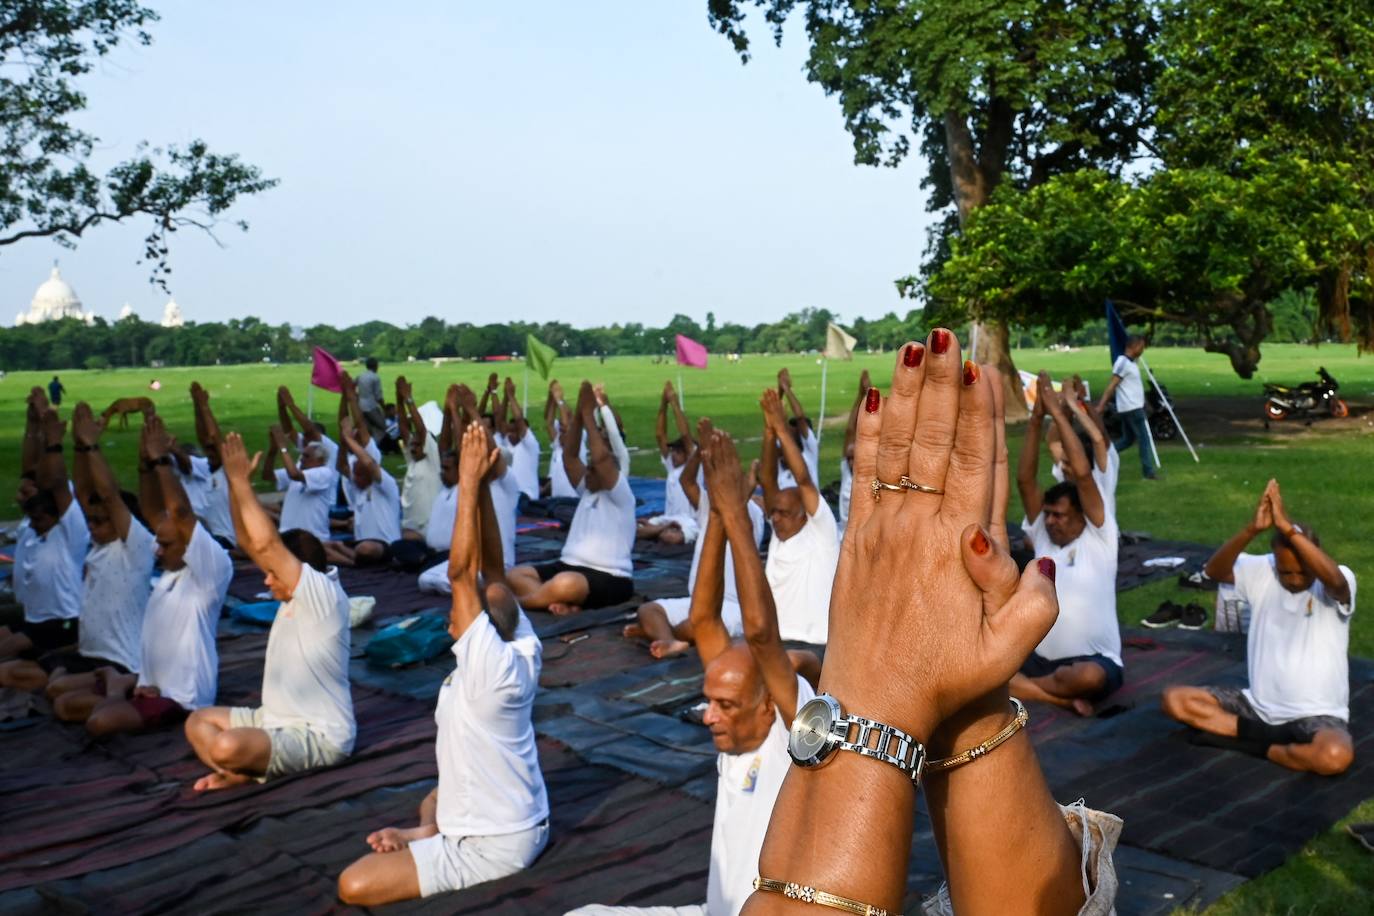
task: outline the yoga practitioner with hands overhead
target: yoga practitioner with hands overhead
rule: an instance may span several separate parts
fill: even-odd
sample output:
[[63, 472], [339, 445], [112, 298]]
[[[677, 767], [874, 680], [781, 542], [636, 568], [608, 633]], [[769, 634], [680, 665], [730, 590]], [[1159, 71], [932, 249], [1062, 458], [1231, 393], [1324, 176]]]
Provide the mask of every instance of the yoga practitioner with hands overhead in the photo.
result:
[[925, 784], [934, 832], [948, 880], [948, 894], [926, 904], [933, 912], [986, 913], [1109, 913], [1117, 884], [1109, 857], [1121, 822], [1077, 805], [1062, 810], [1054, 801], [1024, 730], [1024, 714], [1009, 699], [1007, 682], [1056, 620], [1053, 561], [1035, 560], [1020, 574], [1008, 553], [1004, 525], [1007, 490], [1005, 451], [995, 370], [961, 362], [957, 343], [949, 330], [935, 329], [926, 344], [908, 343], [898, 357], [888, 398], [871, 388], [858, 424], [854, 463], [857, 486], [833, 590], [828, 647], [818, 697], [796, 710], [790, 744], [793, 761], [773, 811], [747, 913], [822, 913], [839, 905], [850, 912], [901, 912], [906, 886], [917, 786]]

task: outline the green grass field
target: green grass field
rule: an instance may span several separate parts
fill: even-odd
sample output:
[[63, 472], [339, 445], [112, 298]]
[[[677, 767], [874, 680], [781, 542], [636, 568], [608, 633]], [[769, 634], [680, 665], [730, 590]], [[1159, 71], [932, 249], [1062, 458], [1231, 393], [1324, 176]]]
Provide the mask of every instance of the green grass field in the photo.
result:
[[[1352, 346], [1267, 345], [1260, 375], [1250, 381], [1236, 378], [1225, 358], [1188, 349], [1151, 349], [1145, 358], [1179, 404], [1180, 415], [1202, 458], [1195, 464], [1179, 440], [1160, 446], [1165, 480], [1155, 483], [1140, 480], [1135, 451], [1125, 454], [1118, 502], [1121, 527], [1165, 538], [1218, 543], [1244, 523], [1269, 476], [1279, 479], [1292, 515], [1318, 526], [1328, 550], [1365, 582], [1374, 571], [1374, 544], [1366, 535], [1360, 494], [1367, 494], [1374, 419], [1360, 408], [1374, 404], [1374, 359], [1360, 359]], [[796, 390], [813, 416], [819, 413], [822, 369], [814, 357], [749, 357], [735, 366], [717, 359], [708, 370], [682, 370], [641, 357], [558, 360], [554, 371], [570, 392], [581, 378], [604, 382], [626, 425], [635, 474], [662, 475], [652, 433], [662, 382], [681, 378], [689, 417], [708, 416], [737, 437], [756, 444], [761, 432], [756, 399], [784, 365], [790, 369]], [[149, 395], [174, 432], [190, 439], [193, 418], [187, 388], [196, 379], [208, 388], [221, 427], [242, 431], [252, 442], [265, 443], [267, 425], [275, 421], [274, 390], [285, 383], [305, 405], [309, 366], [252, 366], [61, 373], [68, 392], [62, 415], [78, 400], [88, 400], [97, 412], [118, 396]], [[1236, 891], [1207, 912], [1229, 916], [1254, 913], [1351, 913], [1367, 909], [1374, 894], [1374, 860], [1335, 828], [1280, 869]], [[1346, 421], [1277, 424], [1267, 432], [1259, 425], [1262, 380], [1296, 384], [1314, 377], [1322, 364], [1339, 380], [1355, 415]], [[830, 365], [821, 464], [823, 483], [837, 479], [845, 416], [856, 395], [859, 371], [866, 367], [885, 388], [893, 355], [865, 355]], [[46, 384], [52, 373], [12, 373], [0, 382], [0, 485], [12, 492], [17, 482], [25, 395], [32, 384]], [[510, 371], [520, 386], [524, 365], [415, 363], [381, 368], [386, 386], [403, 370], [414, 385], [417, 400], [438, 399], [449, 382], [460, 381], [479, 389], [490, 370]], [[1104, 347], [1073, 352], [1017, 351], [1019, 369], [1082, 374], [1096, 393], [1106, 381], [1110, 364]], [[1123, 623], [1134, 624], [1179, 590], [1166, 581], [1120, 595], [1119, 612]], [[126, 487], [133, 484], [138, 420], [127, 431], [111, 427], [102, 445]], [[1374, 657], [1374, 616], [1357, 612], [1352, 625], [1351, 652]], [[337, 408], [336, 395], [317, 391], [314, 413], [330, 422]], [[529, 396], [532, 413], [542, 417], [543, 383], [534, 375]], [[1374, 799], [1351, 814], [1357, 820], [1374, 819]], [[1014, 463], [1022, 426], [1010, 431]], [[158, 393], [147, 389], [154, 377], [163, 383]], [[14, 506], [0, 516], [17, 517]]]

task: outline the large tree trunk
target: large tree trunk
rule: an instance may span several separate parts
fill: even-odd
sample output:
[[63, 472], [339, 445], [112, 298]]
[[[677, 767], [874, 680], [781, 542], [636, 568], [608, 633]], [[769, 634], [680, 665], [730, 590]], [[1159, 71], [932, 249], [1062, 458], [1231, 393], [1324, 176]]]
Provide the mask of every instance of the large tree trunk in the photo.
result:
[[[951, 179], [961, 228], [972, 211], [986, 202], [998, 175], [988, 176], [986, 163], [996, 160], [1000, 170], [1000, 157], [984, 155], [982, 164], [965, 116], [948, 111], [945, 116], [946, 143]], [[975, 320], [971, 332], [975, 342], [972, 358], [978, 363], [995, 365], [1002, 375], [1005, 412], [1007, 419], [1025, 419], [1028, 415], [1023, 387], [1009, 349], [1009, 330], [1005, 322], [986, 322]]]

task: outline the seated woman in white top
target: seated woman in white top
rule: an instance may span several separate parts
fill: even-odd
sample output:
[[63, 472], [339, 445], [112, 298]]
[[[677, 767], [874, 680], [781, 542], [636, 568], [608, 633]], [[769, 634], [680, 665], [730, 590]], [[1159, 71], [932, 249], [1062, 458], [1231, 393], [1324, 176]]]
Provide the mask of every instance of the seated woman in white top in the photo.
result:
[[[540, 767], [531, 715], [541, 667], [541, 643], [502, 578], [502, 564], [485, 480], [498, 455], [483, 425], [470, 423], [462, 435], [460, 481], [461, 497], [453, 534], [449, 570], [452, 598], [449, 630], [454, 639], [455, 668], [441, 687], [436, 708], [438, 783], [420, 805], [419, 825], [413, 828], [383, 828], [366, 837], [374, 851], [351, 864], [339, 877], [338, 896], [347, 905], [372, 906], [466, 888], [525, 869], [539, 856], [548, 840], [548, 798]], [[486, 586], [478, 585], [479, 567]]]
[[[664, 468], [667, 475], [665, 486], [665, 506], [662, 514], [641, 520], [638, 524], [637, 538], [676, 545], [695, 542], [699, 533], [696, 512], [696, 501], [689, 499], [685, 491], [687, 486], [697, 486], [699, 482], [695, 479], [700, 461], [693, 463], [690, 472], [692, 480], [684, 482], [684, 475], [689, 473], [688, 463], [696, 448], [687, 419], [682, 410], [671, 382], [664, 385], [656, 421], [655, 434]], [[667, 413], [671, 408], [679, 437], [670, 441], [667, 437]]]
[[218, 658], [214, 632], [234, 569], [227, 553], [195, 517], [170, 457], [172, 440], [159, 416], [146, 418], [140, 448], [140, 506], [145, 517], [155, 525], [156, 549], [162, 572], [151, 589], [143, 618], [139, 671], [123, 676], [108, 674], [94, 689], [103, 699], [91, 709], [85, 728], [95, 737], [160, 728], [180, 723], [190, 712], [214, 702], [218, 680]]
[[[92, 547], [85, 557], [78, 651], [48, 653], [36, 661], [17, 661], [0, 665], [0, 685], [36, 690], [45, 688], [57, 716], [68, 721], [84, 721], [99, 699], [93, 689], [107, 675], [127, 675], [140, 669], [141, 634], [155, 557], [154, 535], [132, 514], [97, 443], [104, 428], [86, 402], [80, 402], [74, 409], [71, 426], [75, 450], [74, 471], [77, 498], [89, 529]], [[65, 693], [80, 693], [85, 699], [70, 710], [61, 699]]]
[[281, 603], [272, 626], [265, 657], [260, 708], [213, 706], [196, 710], [186, 722], [186, 736], [198, 758], [214, 771], [195, 782], [196, 791], [216, 790], [338, 762], [351, 753], [356, 732], [348, 675], [350, 648], [349, 603], [333, 568], [326, 566], [323, 547], [314, 535], [295, 528], [279, 534], [255, 497], [250, 480], [252, 465], [238, 433], [231, 433], [220, 450], [230, 488], [238, 544], [264, 573], [267, 589]]
[[[610, 406], [603, 407], [603, 417], [612, 414], [605, 431], [596, 425], [596, 397], [589, 382], [583, 382], [579, 395], [578, 410], [563, 437], [564, 465], [581, 495], [560, 560], [549, 564], [513, 567], [507, 578], [523, 607], [565, 614], [622, 603], [633, 595], [633, 567], [631, 556], [635, 538], [634, 495], [613, 453], [613, 441], [621, 440]], [[577, 444], [586, 430], [590, 462], [584, 465], [577, 453]]]
[[[1162, 703], [1165, 714], [1198, 730], [1193, 742], [1243, 751], [1291, 769], [1331, 776], [1345, 772], [1354, 761], [1354, 747], [1349, 725], [1348, 649], [1350, 624], [1355, 608], [1356, 584], [1353, 572], [1327, 555], [1312, 527], [1295, 523], [1287, 516], [1278, 483], [1270, 479], [1250, 523], [1218, 549], [1206, 565], [1206, 574], [1215, 581], [1235, 585], [1238, 595], [1252, 608], [1247, 647], [1249, 687], [1172, 686], [1165, 689]], [[1272, 529], [1269, 555], [1253, 555], [1242, 552], [1257, 535]]]

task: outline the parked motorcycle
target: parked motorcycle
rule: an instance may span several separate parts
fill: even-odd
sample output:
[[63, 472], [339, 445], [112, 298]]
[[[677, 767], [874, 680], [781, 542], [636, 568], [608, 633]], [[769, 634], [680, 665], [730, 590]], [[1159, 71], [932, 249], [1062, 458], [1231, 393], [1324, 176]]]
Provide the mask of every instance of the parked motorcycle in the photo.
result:
[[1267, 383], [1263, 386], [1266, 397], [1264, 408], [1266, 428], [1270, 420], [1282, 420], [1290, 418], [1304, 418], [1310, 420], [1318, 411], [1324, 411], [1331, 417], [1342, 418], [1349, 415], [1349, 408], [1346, 402], [1336, 395], [1340, 384], [1321, 366], [1318, 370], [1319, 381], [1305, 382], [1295, 387]]

